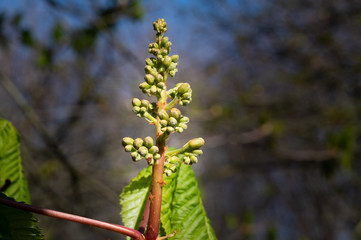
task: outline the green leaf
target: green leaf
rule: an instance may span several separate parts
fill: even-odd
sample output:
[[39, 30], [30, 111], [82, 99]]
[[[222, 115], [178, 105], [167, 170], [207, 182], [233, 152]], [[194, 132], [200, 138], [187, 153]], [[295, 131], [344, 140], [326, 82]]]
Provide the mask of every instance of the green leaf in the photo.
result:
[[167, 235], [172, 234], [175, 230], [178, 233], [171, 239], [196, 239], [215, 240], [217, 239], [209, 221], [202, 203], [200, 192], [198, 188], [198, 184], [191, 166], [183, 164], [181, 164], [177, 172], [170, 177], [165, 178], [166, 185], [164, 185], [163, 191], [162, 208], [161, 221], [163, 229]]
[[30, 195], [26, 178], [25, 178], [22, 165], [22, 160], [20, 154], [20, 141], [19, 136], [16, 130], [11, 123], [3, 119], [0, 119], [0, 187], [4, 185], [7, 180], [10, 180], [10, 184], [3, 193], [9, 197], [13, 198], [19, 202], [24, 202], [30, 205]]
[[143, 213], [147, 200], [150, 189], [152, 170], [151, 166], [147, 168], [142, 170], [132, 181], [128, 186], [124, 188], [120, 196], [120, 203], [122, 207], [121, 214], [122, 219], [125, 226], [134, 229], [138, 229]]
[[[32, 213], [15, 208], [7, 206], [0, 204], [0, 240], [42, 240], [43, 236], [38, 226], [38, 220], [34, 217]], [[0, 193], [0, 198], [6, 198], [4, 199], [15, 200], [8, 197], [2, 193]]]

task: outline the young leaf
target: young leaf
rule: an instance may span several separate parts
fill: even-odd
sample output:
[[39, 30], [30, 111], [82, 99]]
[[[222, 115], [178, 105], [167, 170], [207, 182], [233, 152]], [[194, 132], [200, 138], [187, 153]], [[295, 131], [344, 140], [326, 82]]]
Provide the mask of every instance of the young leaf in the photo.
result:
[[20, 149], [19, 147], [20, 143], [19, 136], [16, 130], [11, 123], [3, 119], [0, 119], [0, 187], [4, 185], [6, 181], [10, 181], [10, 185], [2, 192], [6, 195], [13, 198], [19, 202], [24, 202], [30, 205], [30, 196], [27, 181], [24, 175], [20, 153]]
[[[0, 204], [0, 240], [42, 240], [43, 236], [40, 230], [37, 225], [39, 221], [34, 217], [32, 213], [14, 208]], [[0, 193], [0, 198], [6, 198], [4, 199], [15, 200], [8, 197], [2, 193]]]
[[137, 229], [139, 226], [147, 200], [150, 188], [151, 181], [152, 167], [147, 168], [142, 170], [132, 181], [128, 186], [124, 188], [120, 196], [120, 203], [122, 207], [121, 214], [122, 219], [125, 226], [130, 228]]
[[167, 235], [177, 231], [177, 234], [171, 239], [180, 239], [215, 240], [217, 239], [204, 209], [198, 187], [198, 184], [191, 166], [183, 164], [181, 164], [177, 172], [170, 177], [165, 178], [166, 185], [163, 186], [163, 192], [161, 218], [162, 227]]

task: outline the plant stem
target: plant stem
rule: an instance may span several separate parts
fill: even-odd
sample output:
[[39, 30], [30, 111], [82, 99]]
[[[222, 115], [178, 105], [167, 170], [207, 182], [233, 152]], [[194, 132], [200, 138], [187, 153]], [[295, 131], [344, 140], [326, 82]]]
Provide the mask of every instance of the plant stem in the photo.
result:
[[152, 181], [151, 189], [149, 198], [150, 200], [150, 212], [146, 235], [145, 235], [147, 240], [155, 240], [159, 234], [160, 220], [161, 213], [162, 193], [162, 188], [164, 183], [163, 178], [164, 166], [166, 146], [165, 145], [165, 141], [161, 135], [157, 139], [157, 145], [160, 150], [159, 152], [161, 156], [153, 166]]
[[123, 234], [133, 238], [137, 240], [145, 240], [144, 236], [136, 230], [119, 225], [105, 222], [75, 215], [57, 211], [38, 207], [21, 203], [16, 202], [8, 199], [0, 198], [0, 203], [8, 206], [24, 210], [30, 212], [56, 218], [88, 225], [104, 229]]
[[[159, 149], [159, 153], [161, 157], [154, 163], [152, 171], [152, 179], [151, 188], [149, 196], [150, 204], [150, 208], [149, 219], [145, 236], [147, 240], [155, 240], [158, 236], [159, 232], [161, 211], [162, 197], [162, 190], [164, 182], [163, 177], [166, 148], [166, 141], [169, 135], [162, 132], [159, 122], [159, 117], [157, 117], [157, 121], [156, 126], [157, 131], [156, 144]], [[158, 112], [164, 109], [167, 103], [167, 97], [166, 90], [161, 92], [160, 97], [157, 104]]]

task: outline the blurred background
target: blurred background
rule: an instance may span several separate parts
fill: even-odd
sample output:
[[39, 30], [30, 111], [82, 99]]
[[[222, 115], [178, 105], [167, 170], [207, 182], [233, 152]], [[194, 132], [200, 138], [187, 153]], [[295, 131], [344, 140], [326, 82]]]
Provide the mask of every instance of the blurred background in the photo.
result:
[[[326, 240], [361, 239], [361, 156], [360, 147], [361, 83], [361, 5], [359, 0], [228, 0], [171, 1], [111, 0], [1, 0], [0, 8], [0, 117], [12, 121], [20, 133], [22, 141], [22, 155], [34, 205], [60, 210], [115, 223], [121, 223], [119, 197], [123, 187], [146, 165], [145, 161], [136, 163], [122, 150], [121, 139], [126, 136], [137, 137], [155, 136], [155, 129], [131, 112], [131, 97], [145, 97], [137, 87], [143, 81], [145, 60], [149, 43], [154, 41], [152, 22], [164, 17], [168, 24], [168, 35], [173, 44], [171, 53], [180, 55], [179, 73], [168, 82], [171, 86], [177, 82], [189, 82], [193, 90], [193, 102], [182, 110], [191, 119], [188, 130], [181, 135], [173, 134], [169, 145], [180, 148], [187, 139], [201, 136], [205, 138], [204, 154], [194, 168], [200, 184], [204, 204], [217, 236], [221, 240]], [[39, 216], [41, 226], [48, 240], [73, 239], [123, 239], [120, 235], [101, 230]]]

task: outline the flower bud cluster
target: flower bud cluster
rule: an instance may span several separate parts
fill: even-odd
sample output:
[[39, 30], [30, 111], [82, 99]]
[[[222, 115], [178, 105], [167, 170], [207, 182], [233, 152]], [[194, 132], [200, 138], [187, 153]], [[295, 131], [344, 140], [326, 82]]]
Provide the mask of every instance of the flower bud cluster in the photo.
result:
[[166, 158], [164, 166], [164, 172], [168, 177], [172, 175], [172, 173], [176, 172], [177, 171], [177, 167], [181, 162], [188, 165], [191, 165], [198, 162], [198, 161], [197, 157], [203, 154], [203, 151], [199, 149], [204, 145], [205, 142], [203, 138], [196, 138], [191, 140], [180, 149], [179, 149], [175, 155], [172, 155]]
[[192, 99], [192, 90], [189, 84], [187, 83], [178, 83], [175, 87], [168, 92], [169, 96], [173, 99], [178, 98], [179, 100], [180, 105], [184, 106], [190, 103]]
[[132, 102], [133, 108], [133, 112], [137, 114], [138, 117], [145, 117], [146, 113], [148, 113], [152, 115], [153, 117], [154, 113], [154, 109], [156, 108], [156, 104], [155, 103], [151, 103], [147, 100], [141, 100], [137, 98], [133, 98]]
[[190, 165], [198, 162], [197, 156], [202, 155], [203, 153], [203, 151], [199, 149], [204, 145], [205, 142], [203, 138], [196, 138], [191, 140], [184, 146], [182, 147], [186, 149], [186, 150], [182, 159], [183, 163]]
[[159, 159], [160, 157], [159, 151], [158, 147], [154, 145], [154, 142], [152, 138], [148, 136], [149, 137], [147, 137], [143, 139], [139, 138], [133, 139], [129, 137], [127, 137], [123, 138], [122, 145], [123, 145], [126, 152], [131, 152], [131, 156], [133, 160], [134, 161], [138, 161], [144, 158], [146, 159], [149, 165], [153, 165], [155, 160]]
[[164, 173], [169, 177], [174, 173], [177, 171], [177, 167], [180, 162], [180, 158], [177, 156], [173, 156], [171, 157], [166, 159], [164, 166]]
[[154, 30], [158, 33], [156, 34], [161, 34], [166, 32], [167, 30], [167, 23], [166, 23], [164, 18], [160, 19], [156, 20], [158, 21], [153, 22], [153, 24]]
[[160, 119], [161, 130], [162, 132], [171, 133], [175, 131], [179, 133], [182, 133], [186, 128], [187, 130], [187, 123], [189, 122], [189, 118], [185, 116], [181, 115], [181, 111], [177, 108], [173, 108], [169, 111], [169, 115], [165, 110], [158, 111], [158, 115]]

